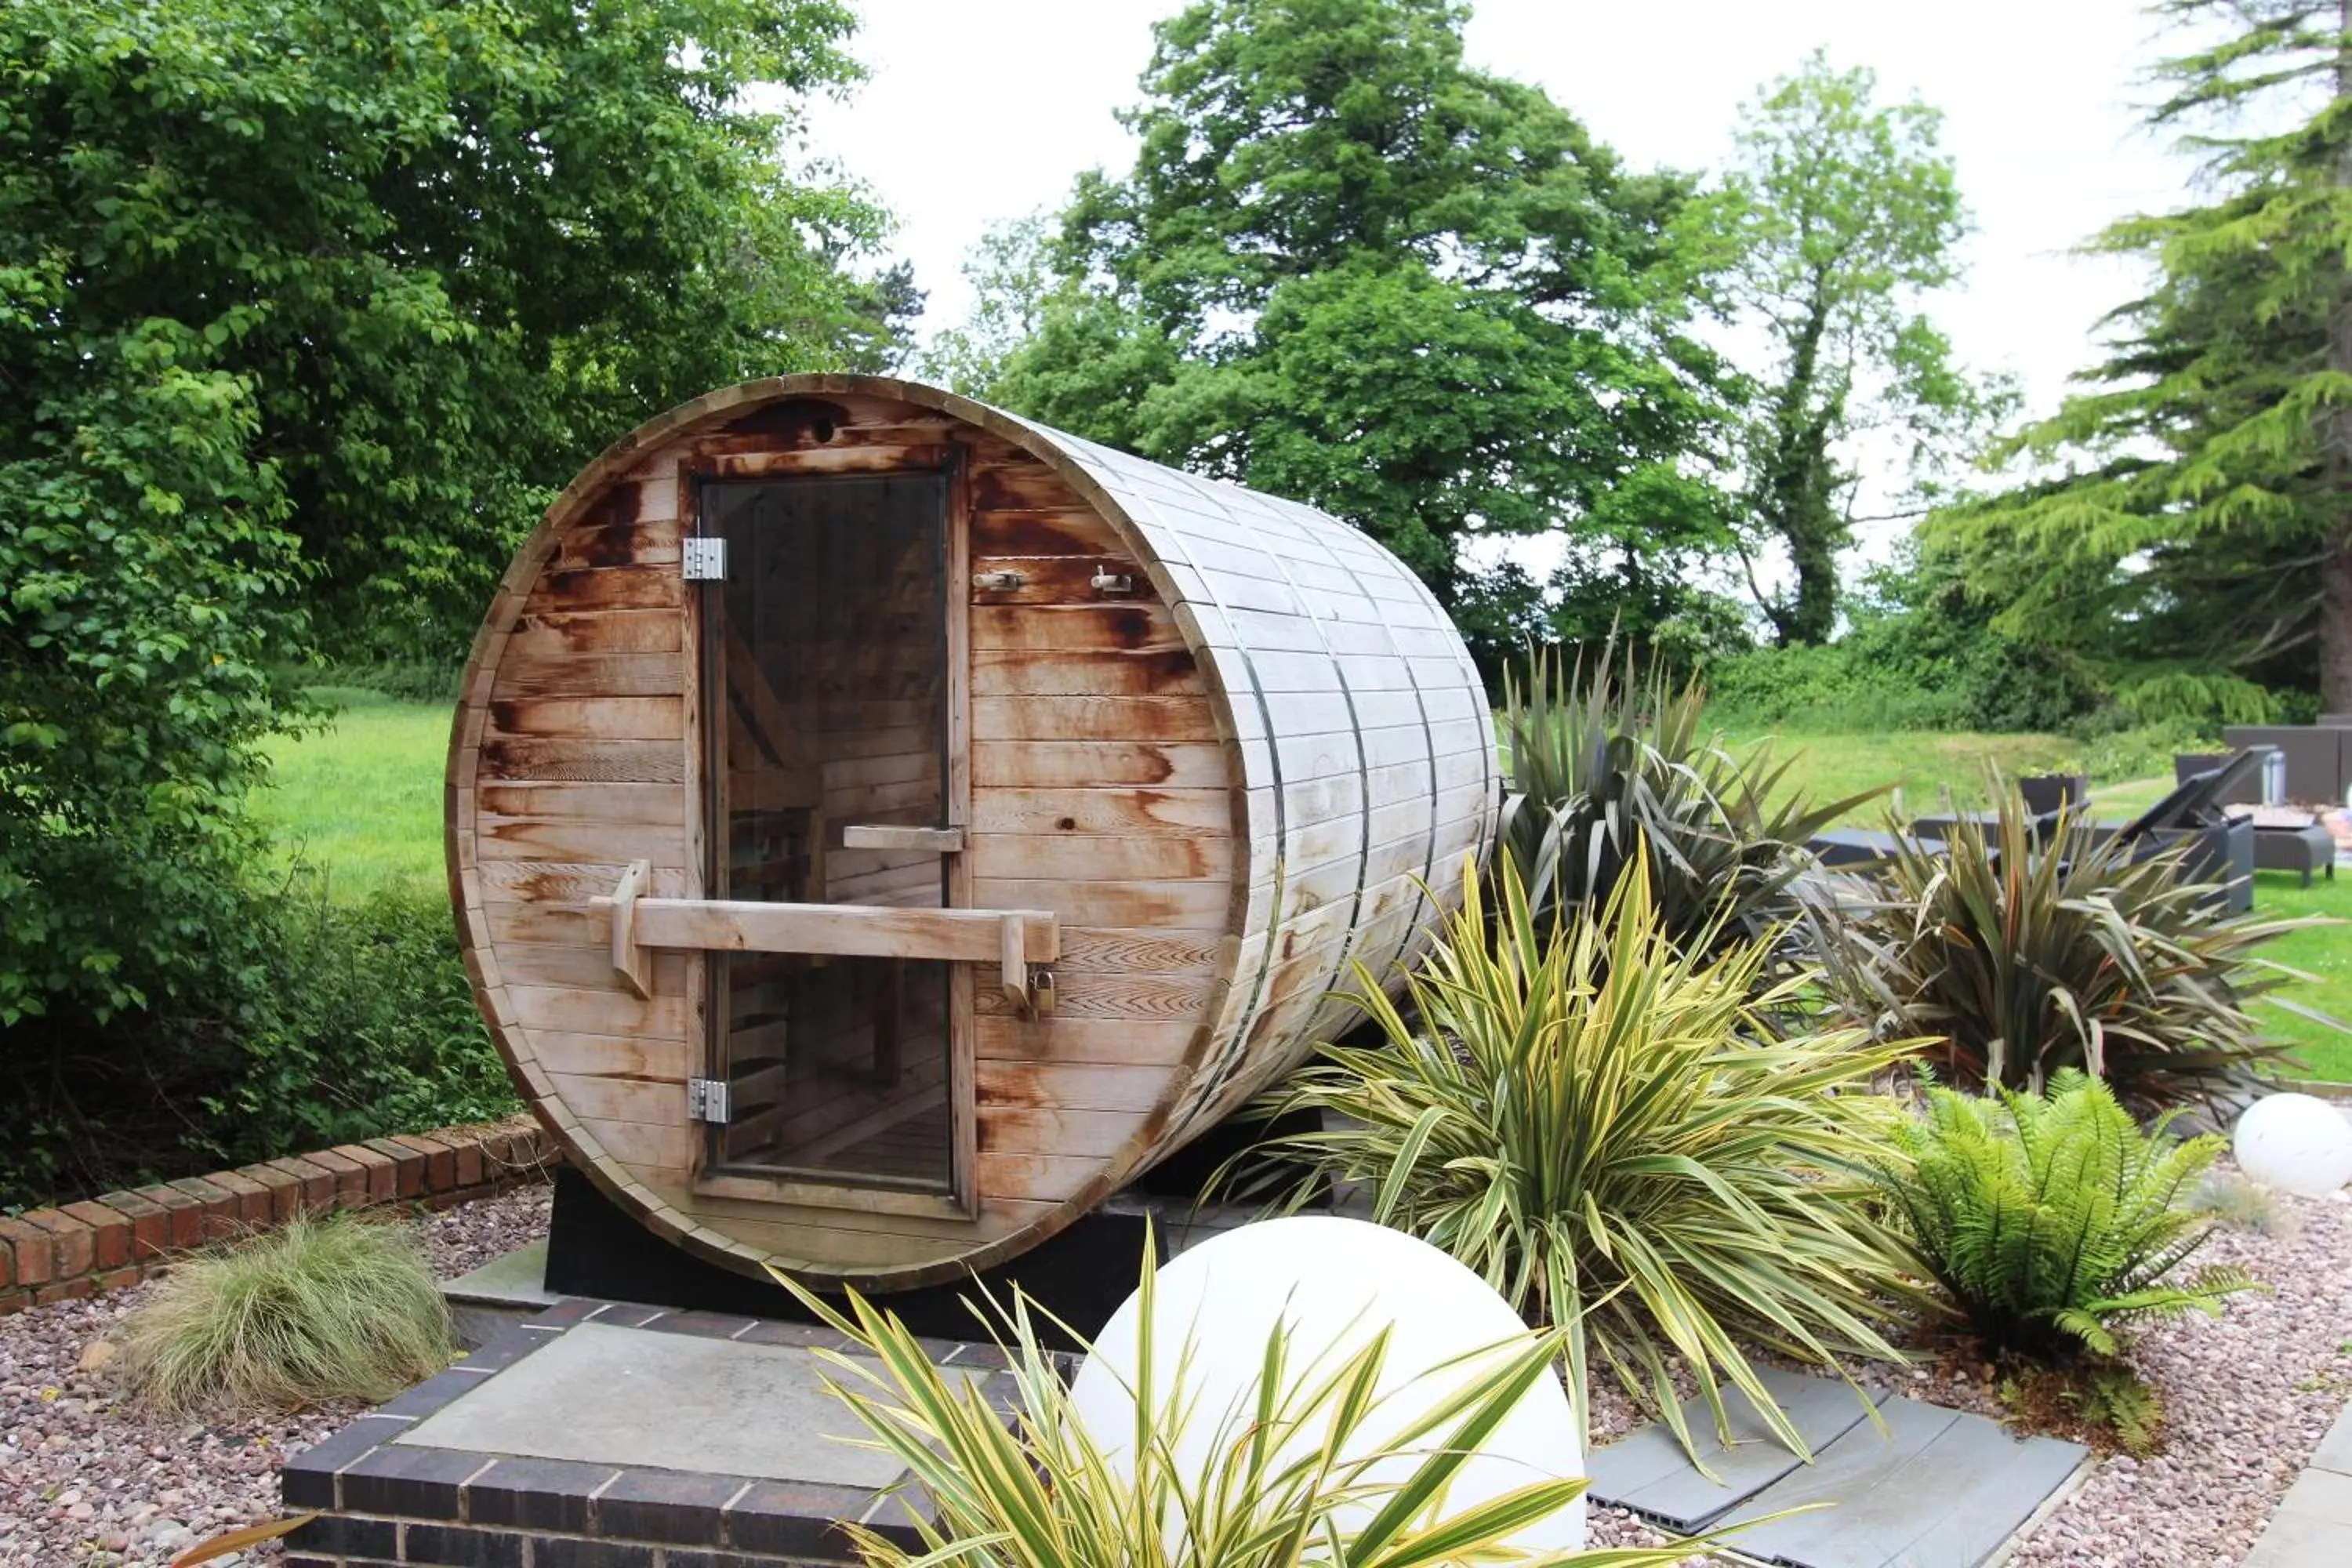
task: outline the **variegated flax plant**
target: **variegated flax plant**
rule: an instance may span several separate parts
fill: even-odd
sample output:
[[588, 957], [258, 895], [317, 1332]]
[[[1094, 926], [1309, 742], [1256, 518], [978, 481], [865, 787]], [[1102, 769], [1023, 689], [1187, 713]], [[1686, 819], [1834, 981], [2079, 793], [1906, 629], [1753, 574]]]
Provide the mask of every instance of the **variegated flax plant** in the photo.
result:
[[[1543, 1333], [1481, 1363], [1475, 1378], [1366, 1453], [1349, 1451], [1383, 1405], [1375, 1392], [1389, 1350], [1382, 1333], [1345, 1357], [1315, 1354], [1278, 1324], [1265, 1343], [1261, 1373], [1247, 1399], [1216, 1426], [1204, 1459], [1179, 1434], [1205, 1415], [1192, 1396], [1192, 1349], [1152, 1344], [1152, 1269], [1146, 1251], [1131, 1430], [1088, 1431], [1051, 1353], [1042, 1347], [1028, 1302], [1016, 1292], [1009, 1309], [988, 1298], [985, 1319], [1007, 1352], [1011, 1394], [1001, 1408], [982, 1381], [940, 1371], [900, 1321], [852, 1291], [839, 1311], [779, 1271], [776, 1277], [853, 1343], [851, 1355], [823, 1352], [833, 1384], [867, 1434], [855, 1442], [899, 1462], [930, 1505], [908, 1509], [919, 1549], [860, 1524], [843, 1525], [869, 1568], [1394, 1568], [1523, 1562], [1526, 1554], [1503, 1544], [1518, 1531], [1575, 1502], [1588, 1485], [1582, 1479], [1541, 1480], [1486, 1500], [1451, 1506], [1447, 1490], [1463, 1464], [1559, 1357], [1557, 1336]], [[1546, 1558], [1562, 1568], [1662, 1568], [1690, 1554], [1693, 1542], [1665, 1548], [1592, 1550]]]
[[1743, 1343], [1843, 1371], [1855, 1359], [1902, 1360], [1882, 1331], [1902, 1305], [1927, 1305], [1906, 1282], [1919, 1272], [1898, 1238], [1875, 1220], [1867, 1173], [1887, 1103], [1866, 1087], [1907, 1045], [1872, 1045], [1859, 1029], [1780, 1036], [1775, 1021], [1797, 1016], [1805, 973], [1764, 983], [1766, 942], [1679, 942], [1669, 934], [1638, 861], [1605, 905], [1549, 926], [1538, 921], [1514, 866], [1502, 868], [1490, 909], [1475, 868], [1464, 868], [1464, 901], [1409, 982], [1408, 1007], [1399, 1008], [1362, 973], [1360, 995], [1382, 1036], [1374, 1045], [1332, 1047], [1260, 1109], [1274, 1114], [1323, 1111], [1323, 1129], [1271, 1139], [1234, 1184], [1243, 1195], [1276, 1185], [1277, 1206], [1299, 1207], [1339, 1183], [1374, 1193], [1377, 1217], [1444, 1248], [1501, 1290], [1528, 1319], [1563, 1329], [1580, 1431], [1589, 1364], [1597, 1362], [1699, 1458], [1671, 1381], [1675, 1362], [1688, 1369], [1727, 1441], [1727, 1386], [1745, 1392], [1792, 1452], [1807, 1450], [1769, 1396]]

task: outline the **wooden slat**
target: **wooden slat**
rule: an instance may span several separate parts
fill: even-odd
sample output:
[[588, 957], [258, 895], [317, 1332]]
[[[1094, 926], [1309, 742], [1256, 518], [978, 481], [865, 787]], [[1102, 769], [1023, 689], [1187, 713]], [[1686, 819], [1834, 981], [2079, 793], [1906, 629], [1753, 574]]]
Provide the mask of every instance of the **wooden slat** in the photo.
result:
[[554, 562], [557, 570], [624, 566], [675, 566], [681, 557], [680, 531], [675, 519], [641, 519], [580, 527], [568, 531], [557, 547]]
[[1073, 507], [1066, 509], [996, 510], [974, 512], [972, 522], [973, 549], [983, 557], [1020, 559], [1081, 557], [1092, 561], [1114, 558], [1123, 552], [1106, 522], [1089, 509]]
[[[1164, 1022], [1207, 1021], [1217, 984], [1212, 976], [1085, 973], [1056, 965], [1057, 1002], [1054, 1017], [1136, 1019]], [[977, 1005], [982, 1013], [1012, 1012], [1008, 1003], [982, 988]]]
[[1224, 930], [1232, 888], [1217, 881], [1138, 881], [1085, 884], [1015, 879], [976, 879], [974, 895], [985, 907], [1042, 909], [1055, 914], [1064, 924], [1113, 927], [1153, 927], [1185, 930]]
[[622, 994], [583, 991], [568, 987], [510, 985], [505, 988], [519, 1024], [527, 1028], [579, 1033], [642, 1035], [663, 1038], [686, 1038], [684, 998], [675, 994], [640, 999]]
[[977, 1087], [982, 1104], [1013, 1110], [1072, 1110], [1107, 1111], [1132, 1116], [1155, 1111], [1172, 1093], [1170, 1068], [1148, 1065], [990, 1061], [980, 1064]]
[[985, 878], [1026, 878], [1092, 882], [1202, 879], [1228, 881], [1233, 874], [1233, 840], [1222, 835], [1196, 837], [1160, 835], [1129, 836], [1055, 834], [975, 834], [971, 840], [970, 855], [975, 875]]
[[568, 782], [655, 783], [683, 786], [687, 768], [685, 749], [679, 742], [660, 741], [605, 741], [511, 738], [488, 739], [479, 749], [479, 780]]
[[975, 650], [1024, 650], [1059, 655], [1074, 651], [1170, 652], [1190, 650], [1171, 615], [1163, 607], [1150, 604], [1107, 602], [1078, 605], [974, 605], [971, 611], [972, 646]]
[[[626, 984], [614, 971], [609, 943], [592, 948], [517, 943], [499, 953], [500, 973], [507, 984], [561, 986], [575, 990], [625, 992]], [[656, 994], [682, 995], [685, 990], [685, 963], [683, 954], [658, 954], [649, 981]]]
[[573, 655], [675, 652], [684, 647], [680, 615], [672, 609], [574, 613], [542, 609], [520, 615], [508, 637], [500, 662], [506, 658], [553, 658]]
[[1053, 1016], [1040, 1020], [982, 1015], [975, 1019], [975, 1040], [980, 1059], [1023, 1062], [1087, 1062], [1166, 1067], [1182, 1063], [1201, 1039], [1202, 1027], [1192, 1024]]
[[[484, 905], [495, 907], [520, 902], [546, 906], [550, 914], [560, 914], [565, 907], [584, 911], [590, 900], [609, 895], [628, 862], [619, 860], [561, 861], [517, 859], [483, 862], [477, 871]], [[688, 896], [688, 874], [679, 867], [655, 867], [649, 890], [654, 896], [672, 898]], [[562, 940], [552, 935], [510, 936], [502, 929], [493, 929], [495, 940]]]
[[684, 689], [685, 658], [676, 651], [605, 654], [516, 654], [510, 651], [500, 662], [492, 694], [503, 698], [572, 695], [595, 697], [619, 696], [677, 695]]
[[1204, 683], [1194, 655], [1188, 649], [1161, 647], [1140, 650], [1071, 650], [1041, 658], [1034, 648], [975, 648], [972, 660], [972, 689], [975, 697], [1040, 695], [1171, 695], [1205, 691]]
[[656, 1081], [614, 1076], [549, 1073], [557, 1097], [577, 1116], [602, 1121], [625, 1121], [660, 1126], [685, 1121], [685, 1087], [683, 1081]]
[[475, 851], [481, 860], [585, 861], [606, 856], [651, 861], [656, 868], [683, 867], [687, 855], [682, 826], [614, 826], [582, 821], [551, 821], [498, 816], [484, 813], [477, 816]]
[[1064, 925], [1061, 934], [1062, 952], [1056, 969], [1094, 973], [1209, 974], [1221, 971], [1229, 963], [1224, 934], [1149, 929], [1095, 928]]
[[980, 1117], [980, 1142], [982, 1154], [1031, 1154], [1098, 1160], [1117, 1153], [1133, 1141], [1147, 1119], [1130, 1111], [1028, 1110], [983, 1105]]
[[1160, 742], [1215, 742], [1218, 730], [1211, 705], [1204, 695], [1120, 697], [1036, 696], [976, 698], [972, 704], [973, 737], [978, 742], [1013, 740], [1062, 741], [1093, 739]]
[[1044, 789], [999, 787], [988, 790], [973, 802], [973, 828], [975, 833], [1179, 836], [1193, 839], [1229, 833], [1233, 825], [1233, 797], [1222, 788], [1159, 789], [1147, 787]]
[[511, 782], [482, 784], [476, 794], [480, 811], [492, 816], [600, 822], [626, 826], [682, 826], [685, 810], [684, 790], [677, 785], [663, 784]]
[[541, 613], [678, 608], [683, 602], [684, 584], [677, 568], [668, 566], [625, 566], [544, 572], [532, 589], [528, 609]]
[[677, 742], [682, 739], [684, 717], [680, 699], [674, 697], [604, 698], [553, 697], [528, 699], [494, 700], [489, 706], [489, 731], [498, 736], [570, 737], [595, 740], [661, 740]]
[[610, 1159], [626, 1165], [686, 1172], [691, 1168], [696, 1137], [683, 1119], [684, 1099], [677, 1096], [678, 1121], [669, 1125], [580, 1117], [579, 1125], [583, 1134], [596, 1142]]
[[1201, 742], [1149, 743], [1118, 741], [982, 742], [975, 742], [972, 751], [974, 785], [982, 791], [998, 787], [1072, 788], [1138, 785], [1176, 788], [1218, 788], [1231, 783], [1231, 767], [1224, 751], [1215, 744]]
[[979, 1190], [984, 1196], [1059, 1203], [1076, 1197], [1101, 1175], [1102, 1161], [1094, 1157], [1062, 1157], [992, 1151], [983, 1146], [977, 1159]]
[[533, 1029], [528, 1036], [536, 1060], [552, 1077], [572, 1074], [682, 1083], [690, 1073], [700, 1069], [700, 1052], [684, 1041], [637, 1036], [603, 1035]]
[[[964, 579], [973, 605], [1082, 604], [1099, 602], [1149, 602], [1158, 598], [1148, 575], [1138, 563], [1117, 553], [1024, 555], [991, 553], [974, 558]], [[1126, 577], [1129, 584], [1124, 594], [1094, 586], [1097, 576]], [[1021, 582], [1013, 588], [996, 586], [991, 574], [1017, 573]]]

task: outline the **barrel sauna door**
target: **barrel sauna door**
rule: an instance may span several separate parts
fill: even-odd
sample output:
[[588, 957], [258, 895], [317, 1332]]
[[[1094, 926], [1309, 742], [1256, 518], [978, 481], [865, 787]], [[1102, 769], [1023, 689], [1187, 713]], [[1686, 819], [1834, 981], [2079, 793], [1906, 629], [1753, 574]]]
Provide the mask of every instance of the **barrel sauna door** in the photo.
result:
[[[943, 475], [922, 473], [703, 484], [699, 532], [724, 540], [724, 576], [701, 594], [708, 898], [718, 900], [929, 910], [951, 908], [961, 810], [950, 761], [965, 696], [950, 644], [949, 584], [960, 580]], [[956, 1035], [971, 993], [944, 959], [792, 952], [712, 952], [707, 961], [709, 1079], [725, 1086], [724, 1114], [706, 1126], [705, 1171], [714, 1176], [782, 1178], [798, 1189], [826, 1185], [945, 1194], [955, 1192]]]

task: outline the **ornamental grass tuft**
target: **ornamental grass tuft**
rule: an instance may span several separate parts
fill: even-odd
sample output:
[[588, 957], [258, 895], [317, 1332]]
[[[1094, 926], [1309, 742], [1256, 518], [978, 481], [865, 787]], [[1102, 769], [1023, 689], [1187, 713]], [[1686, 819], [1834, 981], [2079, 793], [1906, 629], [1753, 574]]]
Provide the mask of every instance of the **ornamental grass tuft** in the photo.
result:
[[379, 1403], [446, 1367], [456, 1354], [451, 1321], [438, 1288], [408, 1231], [398, 1224], [346, 1215], [320, 1219], [300, 1217], [219, 1250], [179, 1263], [124, 1322], [122, 1366], [132, 1397], [164, 1415], [297, 1408], [340, 1397]]
[[1876, 1217], [1867, 1166], [1888, 1108], [1866, 1088], [1910, 1043], [1871, 1044], [1859, 1029], [1780, 1037], [1774, 1022], [1795, 1016], [1806, 975], [1766, 983], [1767, 943], [1680, 942], [1666, 928], [1638, 859], [1602, 910], [1578, 910], [1555, 927], [1538, 921], [1514, 867], [1503, 866], [1491, 910], [1475, 868], [1465, 867], [1465, 900], [1409, 982], [1409, 1010], [1400, 1010], [1364, 973], [1360, 997], [1383, 1037], [1370, 1047], [1333, 1047], [1260, 1108], [1272, 1115], [1319, 1110], [1324, 1130], [1277, 1137], [1228, 1175], [1240, 1194], [1276, 1192], [1277, 1207], [1297, 1208], [1340, 1182], [1373, 1192], [1378, 1219], [1424, 1237], [1481, 1274], [1529, 1319], [1563, 1328], [1580, 1430], [1588, 1365], [1594, 1358], [1696, 1453], [1672, 1380], [1675, 1362], [1689, 1370], [1727, 1441], [1727, 1384], [1747, 1393], [1792, 1452], [1806, 1448], [1766, 1393], [1745, 1345], [1842, 1370], [1853, 1359], [1902, 1360], [1881, 1332], [1904, 1300], [1926, 1304], [1905, 1281], [1916, 1267]]

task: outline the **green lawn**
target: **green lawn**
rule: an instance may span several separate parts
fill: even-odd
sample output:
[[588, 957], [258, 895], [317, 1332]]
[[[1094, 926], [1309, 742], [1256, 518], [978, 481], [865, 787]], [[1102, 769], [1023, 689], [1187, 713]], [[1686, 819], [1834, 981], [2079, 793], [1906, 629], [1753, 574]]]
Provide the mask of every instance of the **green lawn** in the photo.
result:
[[1843, 798], [1890, 784], [1895, 790], [1848, 812], [1842, 820], [1853, 826], [1877, 826], [1891, 810], [1903, 818], [1980, 806], [1986, 803], [1985, 767], [1990, 761], [2008, 778], [2046, 772], [2080, 749], [2079, 743], [2053, 735], [1895, 732], [1882, 735], [1822, 734], [1784, 731], [1745, 733], [1734, 731], [1726, 737], [1737, 747], [1765, 745], [1775, 762], [1794, 758], [1787, 781], [1817, 800]]
[[441, 888], [444, 884], [442, 786], [451, 713], [446, 705], [394, 703], [367, 691], [335, 689], [320, 693], [345, 707], [325, 731], [271, 742], [272, 783], [257, 796], [259, 814], [277, 830], [285, 851], [325, 871], [331, 897], [351, 901], [388, 887]]
[[[393, 703], [365, 692], [330, 692], [346, 706], [328, 731], [272, 745], [273, 784], [260, 797], [261, 811], [295, 853], [326, 871], [333, 896], [352, 900], [386, 886], [438, 889], [444, 880], [441, 791], [450, 720], [446, 706]], [[1937, 811], [1949, 800], [1964, 807], [1983, 804], [1983, 762], [1990, 757], [2010, 775], [2044, 769], [2066, 753], [2068, 742], [2047, 736], [1902, 733], [1880, 736], [1787, 734], [1771, 737], [1773, 756], [1798, 756], [1790, 780], [1818, 797], [1851, 795], [1881, 784], [1898, 783], [1905, 816]], [[2352, 928], [2325, 928], [2292, 932], [2268, 949], [2278, 961], [2317, 976], [2315, 984], [2296, 983], [2287, 994], [2307, 1005], [2352, 1022]], [[2263, 873], [2258, 878], [2257, 908], [2266, 912], [2352, 918], [2352, 871], [2304, 890], [2288, 873]], [[2276, 1034], [2293, 1041], [2315, 1077], [2352, 1082], [2352, 1039], [2276, 1008], [2262, 1009]], [[2130, 816], [2169, 789], [2169, 781], [2150, 779], [2096, 788], [2093, 804], [2102, 816]], [[1856, 822], [1876, 824], [1889, 803], [1881, 799], [1849, 814]]]

